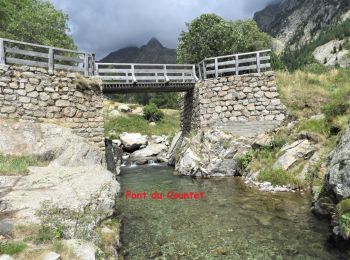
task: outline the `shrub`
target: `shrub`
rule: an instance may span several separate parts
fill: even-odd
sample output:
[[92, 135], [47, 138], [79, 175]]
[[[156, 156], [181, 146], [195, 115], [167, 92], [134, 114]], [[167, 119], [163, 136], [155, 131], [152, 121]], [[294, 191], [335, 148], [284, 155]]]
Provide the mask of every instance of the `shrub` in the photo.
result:
[[339, 116], [345, 114], [348, 110], [350, 106], [349, 105], [350, 91], [346, 90], [340, 90], [338, 91], [332, 95], [331, 102], [325, 105], [321, 108], [322, 111], [325, 115], [328, 121], [332, 121], [333, 117]]
[[143, 110], [144, 114], [144, 118], [149, 121], [152, 122], [160, 121], [164, 117], [164, 113], [153, 103], [147, 104], [149, 105], [144, 106]]
[[337, 208], [337, 212], [340, 222], [341, 227], [345, 233], [345, 234], [348, 238], [350, 235], [350, 199], [345, 199], [338, 203]]
[[237, 167], [240, 174], [243, 174], [246, 169], [251, 161], [252, 161], [252, 155], [248, 153], [245, 153], [245, 154], [235, 159], [236, 163], [237, 163]]

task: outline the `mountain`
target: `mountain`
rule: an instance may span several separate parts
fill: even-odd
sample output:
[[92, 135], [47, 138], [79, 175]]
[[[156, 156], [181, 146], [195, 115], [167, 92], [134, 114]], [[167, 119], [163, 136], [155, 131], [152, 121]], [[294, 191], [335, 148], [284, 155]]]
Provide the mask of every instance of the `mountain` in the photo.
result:
[[274, 2], [262, 10], [255, 13], [254, 18], [260, 29], [268, 33], [276, 39], [283, 46], [290, 46], [293, 50], [317, 38], [321, 31], [335, 25], [340, 23], [350, 17], [350, 0], [281, 0], [276, 2]]
[[162, 45], [156, 38], [152, 38], [147, 44], [139, 48], [137, 47], [129, 47], [118, 50], [110, 53], [105, 58], [101, 59], [101, 62], [126, 63], [150, 63], [155, 64], [153, 63], [166, 64], [172, 64], [176, 63], [176, 50], [167, 48]]

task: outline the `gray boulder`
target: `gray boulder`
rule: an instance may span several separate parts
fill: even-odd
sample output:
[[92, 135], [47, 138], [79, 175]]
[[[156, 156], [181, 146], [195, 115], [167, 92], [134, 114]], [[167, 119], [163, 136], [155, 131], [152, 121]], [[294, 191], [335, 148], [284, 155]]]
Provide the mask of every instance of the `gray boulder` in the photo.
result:
[[156, 156], [162, 152], [163, 152], [167, 150], [167, 146], [164, 144], [151, 144], [146, 147], [140, 150], [138, 150], [134, 152], [130, 155], [130, 159], [135, 158], [140, 158], [151, 157]]
[[73, 239], [69, 240], [64, 241], [64, 245], [73, 251], [73, 252], [79, 259], [86, 260], [94, 260], [96, 259], [95, 255], [97, 250], [97, 248], [93, 243], [81, 240]]
[[46, 254], [43, 258], [43, 260], [60, 260], [62, 259], [60, 255], [54, 252], [50, 252]]
[[130, 107], [126, 104], [122, 104], [118, 106], [118, 110], [124, 113], [126, 113], [131, 111]]
[[139, 133], [128, 133], [124, 132], [119, 136], [121, 142], [125, 148], [126, 151], [132, 152], [138, 149], [143, 145], [147, 145], [148, 143], [148, 138], [146, 135], [142, 135]]
[[308, 140], [299, 140], [289, 145], [284, 146], [280, 151], [285, 153], [280, 157], [278, 159], [273, 166], [274, 169], [281, 168], [287, 170], [291, 168], [298, 160], [304, 159], [308, 159], [312, 156], [316, 149], [315, 148]]

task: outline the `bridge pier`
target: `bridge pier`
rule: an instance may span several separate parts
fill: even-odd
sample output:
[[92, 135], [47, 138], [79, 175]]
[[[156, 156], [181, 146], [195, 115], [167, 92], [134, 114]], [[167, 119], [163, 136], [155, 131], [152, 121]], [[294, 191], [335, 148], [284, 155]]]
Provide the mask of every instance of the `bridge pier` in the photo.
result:
[[211, 128], [217, 128], [235, 135], [249, 136], [253, 136], [261, 132], [274, 128], [284, 120], [285, 116], [285, 107], [280, 101], [273, 71], [272, 72], [254, 73], [237, 76], [231, 76], [218, 78], [208, 79], [197, 82], [193, 90], [182, 95], [181, 104], [181, 127], [184, 134], [200, 129]]

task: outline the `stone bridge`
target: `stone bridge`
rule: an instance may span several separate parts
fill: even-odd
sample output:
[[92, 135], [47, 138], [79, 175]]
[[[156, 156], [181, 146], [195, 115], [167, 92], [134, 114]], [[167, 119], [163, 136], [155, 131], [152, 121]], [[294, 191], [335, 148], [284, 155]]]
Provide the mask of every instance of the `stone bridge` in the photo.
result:
[[79, 135], [83, 136], [96, 143], [103, 149], [104, 141], [103, 93], [168, 92], [181, 92], [181, 127], [184, 133], [201, 128], [215, 127], [239, 135], [252, 136], [264, 130], [273, 128], [284, 119], [284, 107], [279, 100], [274, 75], [271, 71], [270, 58], [270, 50], [261, 51], [208, 58], [195, 65], [189, 64], [137, 64], [103, 63], [95, 62], [95, 55], [91, 53], [70, 50], [4, 39], [0, 38], [0, 117], [40, 120], [61, 124], [71, 128]]

